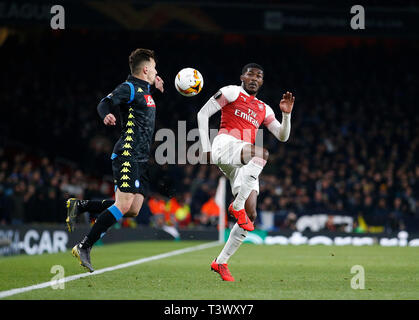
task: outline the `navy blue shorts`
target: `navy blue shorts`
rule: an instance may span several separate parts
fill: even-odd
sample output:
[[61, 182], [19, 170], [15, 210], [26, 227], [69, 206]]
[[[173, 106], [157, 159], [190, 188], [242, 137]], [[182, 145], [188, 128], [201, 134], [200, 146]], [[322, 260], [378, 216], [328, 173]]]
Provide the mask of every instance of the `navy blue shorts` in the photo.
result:
[[149, 192], [149, 177], [148, 166], [147, 162], [140, 162], [131, 160], [128, 158], [118, 156], [112, 160], [113, 180], [114, 178], [115, 190], [117, 186], [121, 192], [132, 193], [139, 193], [146, 197]]

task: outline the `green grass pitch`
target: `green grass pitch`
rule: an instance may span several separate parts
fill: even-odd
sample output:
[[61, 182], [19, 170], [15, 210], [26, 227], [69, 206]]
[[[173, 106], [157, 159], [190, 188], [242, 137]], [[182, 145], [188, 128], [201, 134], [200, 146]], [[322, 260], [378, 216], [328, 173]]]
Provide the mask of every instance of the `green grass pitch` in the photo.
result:
[[[178, 300], [226, 300], [319, 299], [354, 299], [358, 300], [373, 299], [419, 299], [419, 250], [413, 247], [347, 246], [292, 246], [243, 244], [229, 262], [229, 267], [237, 282], [223, 282], [217, 274], [210, 271], [210, 263], [217, 256], [221, 249], [221, 245], [197, 251], [190, 252], [121, 269], [66, 282], [64, 289], [53, 289], [49, 287], [9, 296], [3, 299], [115, 299]], [[68, 252], [35, 256], [0, 257], [0, 292], [50, 281], [54, 275], [50, 272], [53, 265], [63, 265], [66, 277], [86, 272], [78, 264], [77, 260]], [[91, 254], [92, 263], [96, 270], [171, 251], [204, 243], [197, 241], [142, 241], [94, 247]], [[365, 273], [365, 288], [356, 290], [351, 288], [351, 280], [355, 275], [350, 272], [353, 265], [362, 265]]]

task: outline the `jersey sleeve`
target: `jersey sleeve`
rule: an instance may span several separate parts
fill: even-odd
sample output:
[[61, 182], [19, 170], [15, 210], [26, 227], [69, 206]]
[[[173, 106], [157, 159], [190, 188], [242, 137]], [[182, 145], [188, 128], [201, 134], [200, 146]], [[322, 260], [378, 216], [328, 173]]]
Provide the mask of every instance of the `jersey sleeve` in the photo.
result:
[[98, 114], [103, 120], [106, 116], [106, 115], [110, 113], [114, 113], [116, 107], [124, 103], [128, 103], [133, 96], [134, 92], [133, 88], [127, 83], [123, 83], [118, 85], [114, 90], [100, 101], [97, 107]]
[[266, 106], [266, 112], [265, 117], [263, 123], [266, 127], [267, 126], [273, 122], [276, 118], [275, 119], [275, 114], [273, 110], [270, 106], [265, 104]]
[[211, 145], [210, 140], [208, 135], [209, 125], [208, 125], [210, 117], [221, 109], [219, 102], [215, 98], [213, 95], [207, 102], [200, 110], [197, 115], [198, 124], [200, 139], [203, 151], [203, 152], [207, 152], [211, 151]]
[[230, 86], [226, 86], [220, 89], [220, 91], [227, 101], [229, 103], [234, 102], [238, 97], [240, 93], [240, 88], [239, 86], [231, 85]]
[[133, 96], [134, 90], [128, 83], [123, 83], [119, 85], [113, 90], [113, 91], [104, 98], [101, 101], [109, 99], [109, 100], [113, 106], [117, 106], [121, 104], [127, 103], [131, 100]]
[[282, 123], [277, 120], [271, 107], [266, 104], [266, 111], [265, 118], [263, 123], [272, 134], [279, 140], [283, 142], [287, 141], [289, 137], [291, 128], [291, 114], [282, 112]]

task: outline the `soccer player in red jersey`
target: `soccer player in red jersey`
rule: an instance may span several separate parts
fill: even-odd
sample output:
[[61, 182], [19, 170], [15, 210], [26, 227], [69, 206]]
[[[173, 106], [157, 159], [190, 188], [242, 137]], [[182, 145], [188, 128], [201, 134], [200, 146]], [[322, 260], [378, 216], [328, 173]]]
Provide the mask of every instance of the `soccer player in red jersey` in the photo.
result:
[[[253, 222], [256, 218], [256, 213], [257, 196], [259, 192], [259, 182], [258, 177], [266, 164], [269, 154], [266, 149], [255, 145], [255, 141], [258, 128], [262, 123], [279, 141], [286, 142], [289, 137], [291, 126], [290, 120], [295, 98], [290, 91], [283, 94], [279, 107], [282, 112], [282, 124], [275, 118], [275, 114], [271, 107], [255, 97], [263, 84], [264, 70], [259, 64], [249, 63], [243, 67], [240, 78], [241, 86], [232, 85], [221, 88], [201, 109], [198, 114], [198, 123], [200, 138], [205, 158], [215, 163], [229, 180], [235, 200], [231, 203], [228, 209], [229, 214], [236, 218], [237, 222], [233, 227], [226, 243], [220, 254], [211, 264], [211, 269], [220, 274], [224, 281], [234, 281], [226, 262], [236, 251], [246, 237], [248, 232], [254, 230]], [[209, 118], [221, 109], [221, 121], [219, 131], [211, 146], [208, 134], [208, 124]]]

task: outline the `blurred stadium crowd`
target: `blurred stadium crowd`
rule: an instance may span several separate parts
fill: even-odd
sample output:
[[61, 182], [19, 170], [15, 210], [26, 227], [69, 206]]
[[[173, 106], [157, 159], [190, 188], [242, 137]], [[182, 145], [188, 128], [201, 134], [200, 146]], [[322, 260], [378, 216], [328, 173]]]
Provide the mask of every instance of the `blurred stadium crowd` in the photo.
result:
[[[186, 121], [187, 129], [197, 128], [196, 113], [209, 97], [224, 85], [239, 84], [240, 67], [249, 62], [257, 62], [265, 67], [265, 84], [258, 97], [271, 105], [281, 121], [278, 104], [283, 92], [292, 91], [296, 97], [290, 140], [286, 144], [278, 141], [264, 129], [264, 143], [271, 155], [260, 179], [259, 213], [271, 213], [275, 218], [271, 229], [295, 229], [295, 221], [300, 215], [320, 213], [352, 216], [358, 225], [360, 216], [369, 226], [382, 226], [388, 232], [400, 230], [419, 231], [419, 120], [416, 110], [415, 91], [418, 87], [418, 44], [404, 40], [284, 37], [228, 35], [156, 34], [81, 31], [77, 32], [54, 33], [14, 31], [1, 46], [0, 101], [0, 223], [54, 222], [65, 223], [65, 198], [96, 199], [113, 197], [110, 156], [120, 128], [107, 128], [101, 123], [96, 111], [96, 104], [128, 75], [128, 55], [135, 47], [155, 48], [158, 59], [157, 69], [165, 82], [165, 94], [156, 93], [157, 115], [156, 130], [169, 127], [177, 134], [178, 121]], [[147, 224], [178, 224], [182, 227], [215, 225], [218, 210], [213, 199], [221, 172], [213, 165], [158, 165], [151, 159], [152, 194], [136, 222]], [[181, 97], [173, 88], [174, 76], [182, 67], [196, 67], [204, 76], [204, 89], [197, 97], [189, 98]], [[220, 113], [211, 118], [211, 128], [218, 128]], [[231, 198], [229, 186], [226, 193]], [[259, 227], [264, 227], [259, 219]]]

